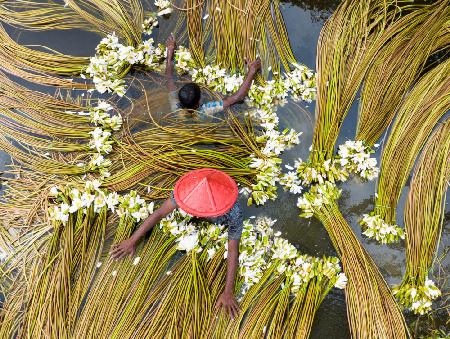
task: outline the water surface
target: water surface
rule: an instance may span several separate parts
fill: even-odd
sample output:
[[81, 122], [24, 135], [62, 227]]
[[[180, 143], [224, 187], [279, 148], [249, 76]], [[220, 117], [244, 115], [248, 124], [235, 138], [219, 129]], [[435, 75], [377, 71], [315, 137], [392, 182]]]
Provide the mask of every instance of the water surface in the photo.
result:
[[[405, 268], [405, 252], [403, 243], [389, 246], [381, 245], [363, 238], [358, 222], [364, 213], [372, 211], [376, 186], [375, 182], [365, 183], [354, 178], [342, 185], [343, 195], [339, 203], [342, 213], [377, 264], [388, 283], [393, 284], [400, 282]], [[313, 255], [335, 255], [336, 253], [323, 226], [316, 219], [299, 219], [296, 204], [297, 197], [279, 190], [279, 199], [262, 207], [250, 207], [245, 210], [246, 217], [261, 214], [278, 220], [276, 226], [300, 251]], [[324, 21], [336, 7], [339, 1], [333, 0], [321, 0], [319, 1], [297, 1], [283, 2], [282, 9], [294, 53], [298, 61], [305, 64], [311, 68], [315, 69], [316, 48], [318, 37]], [[101, 38], [95, 34], [78, 30], [39, 32], [25, 32], [10, 28], [9, 32], [22, 44], [41, 44], [68, 54], [89, 56], [94, 54], [95, 48]], [[350, 338], [346, 314], [345, 299], [342, 291], [333, 289], [323, 302], [317, 314], [312, 331], [312, 338]], [[299, 106], [291, 101], [286, 107], [278, 109], [282, 127], [289, 127], [302, 132], [301, 144], [283, 155], [284, 163], [292, 163], [299, 157], [307, 159], [312, 138], [314, 119], [314, 103]], [[345, 121], [337, 145], [348, 139], [354, 139], [357, 119], [357, 106], [353, 105]], [[440, 254], [450, 245], [450, 208], [447, 201], [442, 240], [440, 246]], [[405, 187], [398, 210], [398, 223], [402, 226], [402, 213], [405, 195], [409, 187]], [[0, 152], [0, 170], [10, 161], [9, 156]], [[442, 261], [443, 269], [450, 270], [450, 261], [448, 257]], [[42, 86], [27, 83], [28, 88], [42, 89]], [[158, 36], [166, 36], [165, 32], [161, 31]], [[167, 22], [173, 27], [173, 19]], [[375, 155], [380, 158], [380, 149]]]

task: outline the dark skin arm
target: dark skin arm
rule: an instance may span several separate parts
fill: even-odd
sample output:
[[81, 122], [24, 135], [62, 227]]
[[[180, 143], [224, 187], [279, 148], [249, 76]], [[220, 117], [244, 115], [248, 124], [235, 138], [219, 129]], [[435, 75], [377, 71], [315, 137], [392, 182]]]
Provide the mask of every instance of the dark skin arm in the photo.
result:
[[169, 91], [174, 91], [177, 89], [176, 88], [173, 77], [173, 72], [174, 64], [173, 66], [174, 51], [176, 47], [176, 42], [174, 36], [171, 34], [167, 40], [166, 44], [167, 48], [166, 65], [165, 74], [167, 83], [167, 87]]
[[[136, 250], [136, 246], [140, 239], [165, 217], [171, 213], [176, 208], [171, 199], [167, 199], [156, 211], [145, 220], [139, 228], [135, 231], [131, 237], [117, 244], [113, 245], [111, 253], [112, 258], [116, 259], [120, 259], [128, 255], [134, 255]], [[236, 272], [237, 272], [239, 251], [239, 240], [229, 240], [228, 243], [227, 269], [226, 282], [224, 291], [218, 299], [216, 305], [216, 310], [223, 306], [226, 312], [233, 318], [239, 313], [239, 307], [234, 296], [234, 288]]]
[[249, 63], [248, 66], [249, 70], [246, 77], [243, 82], [239, 89], [232, 95], [223, 99], [223, 104], [224, 108], [229, 107], [233, 105], [242, 101], [247, 95], [252, 84], [252, 82], [256, 74], [261, 68], [261, 62], [259, 58]]
[[136, 246], [140, 239], [165, 217], [173, 211], [176, 207], [170, 199], [167, 199], [156, 211], [145, 220], [139, 228], [135, 231], [131, 237], [117, 244], [113, 245], [112, 249], [111, 254], [114, 259], [120, 259], [128, 255], [135, 255]]
[[238, 266], [239, 248], [239, 240], [228, 240], [227, 270], [225, 288], [223, 293], [219, 297], [216, 303], [216, 311], [223, 307], [225, 311], [229, 314], [232, 319], [238, 315], [239, 311], [239, 306], [235, 298], [234, 293], [235, 278]]

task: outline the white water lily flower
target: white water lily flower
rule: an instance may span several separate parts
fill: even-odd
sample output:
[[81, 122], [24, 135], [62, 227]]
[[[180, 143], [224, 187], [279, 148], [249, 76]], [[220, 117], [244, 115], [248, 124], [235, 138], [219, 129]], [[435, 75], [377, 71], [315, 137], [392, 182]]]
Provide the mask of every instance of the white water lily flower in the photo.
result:
[[415, 301], [417, 302], [413, 302], [411, 306], [411, 309], [414, 310], [419, 309], [422, 303], [420, 302], [422, 301]]
[[410, 291], [411, 298], [414, 300], [417, 294], [417, 290], [415, 288], [411, 288]]
[[366, 159], [370, 157], [370, 155], [365, 153], [355, 153], [352, 158], [355, 163], [363, 163]]
[[390, 225], [385, 222], [379, 215], [370, 215], [364, 214], [363, 219], [359, 222], [366, 230], [362, 233], [370, 238], [374, 238], [375, 240], [379, 241], [384, 244], [394, 242], [400, 239], [404, 239], [405, 235], [404, 230], [396, 225]]
[[334, 287], [341, 289], [344, 289], [346, 287], [348, 279], [344, 273], [340, 273], [338, 276], [338, 278], [334, 285]]
[[216, 249], [215, 248], [211, 248], [207, 250], [208, 258], [210, 260], [212, 259], [216, 252]]
[[112, 105], [110, 105], [107, 101], [101, 100], [99, 100], [96, 108], [99, 110], [105, 111], [109, 111], [113, 109]]
[[148, 34], [146, 35], [151, 35], [152, 33], [153, 28], [158, 26], [158, 21], [155, 14], [152, 15], [146, 19], [144, 21], [142, 25], [143, 33]]
[[153, 214], [154, 210], [154, 203], [153, 201], [149, 203], [147, 207], [148, 212], [149, 214]]
[[185, 236], [180, 237], [182, 238], [177, 239], [178, 243], [177, 248], [179, 250], [183, 250], [187, 252], [189, 252], [193, 250], [198, 244], [198, 238], [199, 234], [195, 231]]
[[72, 200], [72, 204], [69, 209], [69, 213], [74, 213], [81, 209], [85, 207], [82, 200], [78, 198]]
[[156, 0], [154, 3], [158, 8], [159, 9], [158, 14], [158, 16], [161, 16], [169, 14], [173, 11], [170, 1], [166, 0]]
[[95, 196], [95, 195], [84, 192], [81, 197], [82, 203], [83, 203], [83, 207], [88, 207], [94, 202]]
[[99, 181], [101, 180], [95, 179], [91, 181], [87, 181], [85, 185], [85, 189], [88, 191], [98, 191], [103, 182]]
[[303, 187], [299, 185], [293, 184], [290, 188], [289, 190], [291, 192], [289, 193], [298, 194], [302, 193], [303, 189]]
[[113, 212], [115, 211], [115, 207], [119, 204], [119, 197], [117, 193], [115, 192], [113, 192], [108, 195], [106, 199], [106, 203], [108, 207], [108, 209], [112, 211]]
[[94, 166], [98, 167], [102, 166], [105, 161], [106, 160], [102, 154], [98, 153], [96, 153], [91, 159], [90, 164], [92, 164]]
[[165, 8], [165, 9], [158, 11], [158, 16], [162, 16], [167, 15], [173, 12], [173, 9], [171, 8]]
[[53, 196], [57, 196], [59, 194], [59, 190], [58, 186], [53, 186], [50, 190], [50, 194]]
[[103, 192], [98, 192], [94, 199], [94, 211], [97, 213], [99, 213], [104, 206], [106, 206], [106, 200], [107, 198]]
[[121, 127], [123, 122], [122, 117], [119, 115], [115, 115], [109, 119], [109, 123], [108, 127], [115, 131], [121, 130], [120, 129]]
[[121, 60], [128, 61], [133, 59], [134, 57], [134, 47], [132, 46], [127, 46], [121, 45], [118, 50], [118, 56], [119, 60]]
[[67, 222], [69, 218], [69, 212], [70, 206], [64, 203], [59, 206], [53, 206], [53, 208], [49, 209], [49, 219], [52, 220], [56, 221], [60, 221], [65, 225]]
[[136, 219], [137, 222], [139, 222], [142, 220], [147, 218], [148, 216], [148, 211], [146, 207], [141, 207], [139, 210], [131, 213], [131, 216]]
[[432, 299], [434, 299], [441, 295], [441, 291], [438, 289], [433, 281], [428, 279], [428, 276], [425, 281], [424, 287], [424, 291], [427, 296]]
[[69, 211], [70, 206], [68, 204], [64, 203], [60, 206], [61, 213], [68, 213]]

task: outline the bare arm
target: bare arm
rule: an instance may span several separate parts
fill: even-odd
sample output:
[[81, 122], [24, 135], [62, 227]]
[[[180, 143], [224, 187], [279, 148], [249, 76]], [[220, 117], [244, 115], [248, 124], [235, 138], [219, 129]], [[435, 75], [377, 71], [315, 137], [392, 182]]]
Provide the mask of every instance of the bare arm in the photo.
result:
[[165, 74], [167, 83], [167, 87], [169, 91], [175, 91], [176, 89], [173, 77], [173, 67], [174, 69], [173, 63], [174, 51], [176, 46], [176, 42], [175, 39], [172, 34], [171, 34], [168, 39], [166, 44], [167, 46], [166, 67]]
[[153, 214], [149, 216], [133, 234], [131, 237], [117, 244], [113, 245], [111, 254], [113, 258], [118, 259], [124, 257], [129, 254], [134, 255], [137, 244], [141, 238], [165, 217], [173, 211], [176, 207], [171, 200], [172, 199], [167, 199]]
[[246, 97], [250, 89], [253, 80], [256, 74], [261, 67], [261, 62], [259, 58], [249, 64], [249, 70], [246, 77], [243, 82], [239, 89], [232, 95], [223, 99], [223, 106], [228, 107], [241, 101]]
[[225, 287], [224, 291], [217, 301], [216, 306], [216, 310], [223, 306], [225, 310], [232, 318], [236, 317], [239, 311], [239, 307], [234, 296], [234, 291], [235, 279], [238, 266], [239, 248], [239, 240], [230, 239], [232, 240], [228, 240], [227, 270]]

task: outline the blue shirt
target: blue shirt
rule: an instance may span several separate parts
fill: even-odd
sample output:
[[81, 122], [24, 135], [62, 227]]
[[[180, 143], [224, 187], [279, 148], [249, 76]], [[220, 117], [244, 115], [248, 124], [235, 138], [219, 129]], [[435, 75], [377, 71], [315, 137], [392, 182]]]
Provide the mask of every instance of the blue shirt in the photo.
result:
[[[228, 227], [228, 240], [239, 240], [241, 237], [243, 229], [243, 218], [242, 209], [238, 201], [236, 201], [232, 208], [225, 214], [221, 216], [210, 218], [203, 218], [206, 220], [215, 224], [223, 225]], [[178, 206], [175, 200], [173, 191], [172, 190], [170, 197], [173, 204], [178, 207]]]

